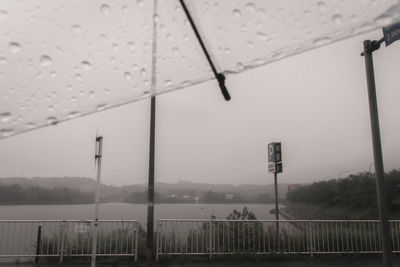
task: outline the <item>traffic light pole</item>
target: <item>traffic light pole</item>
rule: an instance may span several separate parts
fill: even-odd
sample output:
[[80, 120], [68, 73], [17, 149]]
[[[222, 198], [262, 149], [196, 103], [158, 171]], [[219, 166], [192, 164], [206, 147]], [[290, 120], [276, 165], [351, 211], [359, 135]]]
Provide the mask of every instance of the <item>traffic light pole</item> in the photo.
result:
[[381, 237], [382, 237], [383, 255], [383, 262], [385, 267], [393, 267], [392, 256], [392, 251], [389, 228], [388, 217], [387, 199], [385, 194], [384, 171], [382, 151], [380, 133], [376, 91], [372, 53], [380, 48], [380, 44], [383, 42], [383, 38], [378, 41], [364, 40], [364, 52], [360, 55], [364, 56], [365, 62], [368, 92], [370, 115], [372, 138], [374, 158], [376, 183], [379, 212]]

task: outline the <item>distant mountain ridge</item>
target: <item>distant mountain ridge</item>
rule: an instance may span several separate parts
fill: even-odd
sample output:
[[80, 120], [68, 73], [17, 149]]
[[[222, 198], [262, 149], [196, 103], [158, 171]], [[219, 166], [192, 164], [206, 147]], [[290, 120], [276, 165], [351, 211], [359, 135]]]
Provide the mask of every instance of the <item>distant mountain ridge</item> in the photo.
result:
[[[193, 196], [200, 196], [205, 192], [212, 191], [218, 193], [230, 193], [239, 194], [243, 197], [249, 199], [254, 198], [258, 195], [263, 194], [274, 196], [274, 185], [259, 185], [245, 184], [241, 185], [215, 184], [200, 183], [185, 181], [180, 181], [176, 183], [156, 183], [155, 188], [157, 193], [164, 194], [189, 194]], [[0, 178], [0, 185], [10, 185], [17, 184], [23, 187], [30, 187], [35, 186], [49, 189], [60, 188], [77, 189], [83, 192], [94, 192], [96, 189], [96, 180], [86, 177], [34, 177], [30, 178], [20, 177], [9, 177], [7, 178]], [[102, 199], [106, 201], [122, 201], [131, 193], [143, 192], [147, 190], [147, 184], [140, 184], [117, 186], [102, 184], [101, 191]], [[287, 191], [288, 184], [279, 184], [278, 189], [279, 198], [284, 198]]]

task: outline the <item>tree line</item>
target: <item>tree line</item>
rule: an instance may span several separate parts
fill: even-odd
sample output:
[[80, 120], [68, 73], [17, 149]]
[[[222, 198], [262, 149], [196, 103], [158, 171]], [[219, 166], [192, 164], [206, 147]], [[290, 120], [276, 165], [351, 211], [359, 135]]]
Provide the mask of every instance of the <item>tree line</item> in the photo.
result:
[[[302, 203], [310, 204], [324, 208], [336, 208], [351, 215], [363, 214], [363, 219], [373, 219], [378, 218], [378, 210], [375, 178], [374, 174], [368, 172], [364, 172], [340, 179], [332, 179], [327, 181], [315, 182], [310, 185], [297, 188], [287, 193], [287, 200], [290, 205]], [[393, 170], [385, 174], [385, 191], [387, 196], [389, 212], [393, 214], [400, 212], [400, 170]]]
[[95, 194], [90, 192], [82, 192], [76, 189], [71, 189], [60, 187], [49, 189], [41, 187], [34, 186], [26, 187], [16, 184], [12, 185], [0, 185], [0, 204], [45, 204], [75, 204], [94, 203]]

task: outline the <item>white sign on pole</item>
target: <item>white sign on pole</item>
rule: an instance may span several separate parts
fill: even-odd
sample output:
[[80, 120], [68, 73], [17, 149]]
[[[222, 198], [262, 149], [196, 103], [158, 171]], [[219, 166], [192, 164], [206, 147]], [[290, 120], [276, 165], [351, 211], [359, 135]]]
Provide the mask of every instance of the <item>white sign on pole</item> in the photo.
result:
[[274, 173], [275, 171], [275, 162], [269, 162], [268, 165], [268, 170], [270, 173]]

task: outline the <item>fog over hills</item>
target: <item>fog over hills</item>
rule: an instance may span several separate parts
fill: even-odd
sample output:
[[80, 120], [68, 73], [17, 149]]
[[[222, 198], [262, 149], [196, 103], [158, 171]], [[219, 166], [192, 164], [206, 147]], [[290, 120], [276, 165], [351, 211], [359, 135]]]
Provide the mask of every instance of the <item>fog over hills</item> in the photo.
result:
[[[192, 197], [201, 197], [205, 192], [212, 191], [216, 193], [226, 194], [228, 193], [237, 194], [246, 199], [253, 199], [262, 194], [267, 194], [272, 197], [274, 196], [274, 185], [253, 185], [247, 184], [241, 185], [219, 184], [213, 184], [199, 183], [184, 181], [180, 181], [172, 184], [164, 183], [156, 183], [155, 188], [156, 192], [161, 195], [189, 195]], [[83, 192], [94, 192], [96, 188], [96, 180], [86, 177], [35, 177], [31, 178], [17, 177], [10, 177], [8, 178], [0, 178], [0, 185], [10, 185], [17, 184], [24, 188], [33, 187], [42, 187], [48, 189], [63, 188], [79, 190]], [[145, 192], [147, 189], [147, 184], [137, 184], [133, 185], [117, 186], [102, 184], [101, 189], [102, 201], [124, 201], [128, 195], [134, 193]], [[279, 192], [279, 197], [284, 198], [287, 192], [288, 184], [279, 184], [278, 190]]]

